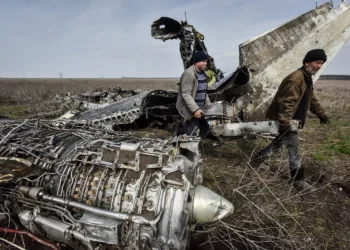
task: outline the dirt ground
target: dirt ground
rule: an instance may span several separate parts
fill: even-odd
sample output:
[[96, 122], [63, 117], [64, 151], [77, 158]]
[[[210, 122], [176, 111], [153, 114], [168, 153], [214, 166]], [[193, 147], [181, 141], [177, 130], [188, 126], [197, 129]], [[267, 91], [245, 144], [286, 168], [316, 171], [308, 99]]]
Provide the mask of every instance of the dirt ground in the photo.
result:
[[[338, 81], [320, 80], [315, 85], [315, 93], [331, 120], [331, 125], [320, 125], [318, 118], [310, 113], [305, 128], [300, 133], [300, 142], [303, 154], [302, 163], [306, 170], [306, 178], [318, 189], [313, 193], [300, 193], [293, 189], [289, 180], [289, 170], [286, 150], [276, 153], [267, 163], [268, 169], [260, 171], [251, 168], [248, 162], [252, 155], [271, 141], [264, 139], [237, 139], [223, 138], [219, 141], [209, 139], [203, 140], [204, 160], [204, 180], [203, 185], [221, 194], [235, 205], [235, 211], [232, 216], [214, 224], [194, 227], [189, 249], [333, 249], [350, 249], [350, 101], [350, 81]], [[0, 78], [0, 115], [8, 115], [13, 118], [25, 117], [29, 105], [46, 98], [56, 91], [77, 91], [100, 87], [149, 88], [144, 86], [176, 88], [177, 79], [122, 79], [118, 80], [100, 79], [86, 83], [82, 79], [78, 86], [71, 86], [75, 80], [62, 83], [59, 78], [49, 83], [45, 82], [25, 81], [20, 83], [15, 81], [10, 82]], [[171, 131], [152, 129], [146, 129], [147, 137], [162, 137], [171, 136]], [[14, 94], [29, 98], [24, 101]]]

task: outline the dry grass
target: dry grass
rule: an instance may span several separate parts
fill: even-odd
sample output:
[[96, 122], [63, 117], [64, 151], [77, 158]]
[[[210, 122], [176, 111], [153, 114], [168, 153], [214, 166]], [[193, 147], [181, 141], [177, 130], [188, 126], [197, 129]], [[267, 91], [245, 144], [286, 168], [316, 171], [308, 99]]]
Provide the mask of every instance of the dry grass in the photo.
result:
[[[163, 79], [159, 78], [153, 79], [134, 79], [130, 78], [120, 79], [65, 79], [58, 79], [54, 78], [50, 79], [14, 79], [0, 78], [0, 104], [2, 107], [0, 110], [0, 115], [4, 115], [14, 119], [28, 115], [47, 112], [57, 108], [50, 101], [57, 95], [69, 93], [74, 94], [99, 89], [107, 90], [113, 88], [120, 87], [124, 89], [142, 89], [146, 90], [151, 89], [177, 89], [177, 85], [178, 79]], [[17, 109], [13, 106], [21, 106], [22, 108], [20, 113], [12, 112]]]
[[322, 104], [333, 117], [343, 119], [350, 119], [350, 104], [349, 100], [350, 86], [350, 81], [337, 81], [323, 80], [319, 81], [315, 84], [315, 94], [319, 100]]
[[178, 79], [171, 79], [155, 78], [143, 79], [121, 78], [110, 79], [106, 78], [96, 79], [89, 79], [79, 78], [69, 79], [49, 78], [45, 79], [27, 78], [0, 78], [0, 99], [2, 103], [7, 101], [19, 103], [30, 102], [37, 100], [45, 100], [57, 94], [64, 94], [70, 92], [75, 93], [97, 89], [106, 89], [118, 87], [125, 89], [176, 89], [177, 85]]
[[[205, 185], [221, 194], [235, 205], [235, 212], [231, 217], [213, 225], [209, 225], [201, 230], [212, 230], [206, 237], [206, 242], [214, 246], [214, 249], [349, 249], [349, 235], [348, 226], [350, 222], [349, 213], [350, 209], [349, 190], [345, 189], [350, 180], [347, 171], [350, 161], [346, 155], [340, 155], [326, 162], [316, 160], [313, 156], [313, 149], [303, 145], [303, 165], [307, 168], [306, 176], [317, 189], [316, 193], [298, 193], [291, 185], [289, 181], [289, 169], [286, 150], [273, 156], [267, 164], [271, 167], [269, 171], [257, 171], [247, 164], [253, 152], [263, 147], [268, 142], [261, 140], [252, 141], [238, 140], [234, 141], [226, 139], [224, 145], [214, 148], [209, 140], [205, 144]], [[305, 131], [303, 136], [312, 135], [312, 131]], [[321, 142], [314, 142], [313, 146], [319, 146]], [[207, 245], [197, 249], [209, 249]], [[340, 191], [340, 187], [344, 188]]]

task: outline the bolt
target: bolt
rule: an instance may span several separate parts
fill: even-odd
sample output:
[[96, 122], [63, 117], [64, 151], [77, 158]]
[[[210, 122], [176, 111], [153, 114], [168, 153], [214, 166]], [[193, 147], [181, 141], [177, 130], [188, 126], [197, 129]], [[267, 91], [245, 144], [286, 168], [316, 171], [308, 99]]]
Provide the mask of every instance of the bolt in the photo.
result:
[[153, 205], [153, 201], [148, 201], [147, 205], [149, 207], [147, 208], [152, 208], [154, 204]]
[[90, 190], [89, 192], [88, 190], [88, 195], [93, 196], [97, 195], [96, 194], [96, 190]]
[[10, 201], [6, 199], [4, 202], [5, 207], [9, 207], [11, 204], [11, 202]]
[[95, 178], [96, 177], [100, 177], [102, 175], [101, 171], [97, 171], [99, 172], [94, 173]]

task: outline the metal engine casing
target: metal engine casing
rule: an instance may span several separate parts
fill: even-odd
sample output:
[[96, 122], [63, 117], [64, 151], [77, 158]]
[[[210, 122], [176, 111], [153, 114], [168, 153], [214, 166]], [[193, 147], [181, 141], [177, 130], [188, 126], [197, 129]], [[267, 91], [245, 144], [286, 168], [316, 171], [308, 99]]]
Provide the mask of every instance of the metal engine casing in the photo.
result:
[[[205, 223], [217, 220], [232, 212], [233, 208], [232, 204], [217, 194], [201, 186], [203, 165], [200, 149], [200, 139], [193, 137], [179, 137], [168, 140], [159, 140], [121, 137], [114, 139], [107, 139], [82, 130], [56, 130], [45, 128], [33, 128], [34, 124], [29, 124], [18, 129], [17, 133], [5, 138], [0, 150], [3, 159], [7, 157], [7, 162], [16, 160], [16, 166], [36, 168], [42, 171], [34, 176], [23, 176], [16, 179], [17, 191], [10, 193], [7, 198], [20, 207], [19, 217], [23, 225], [34, 233], [69, 245], [75, 249], [94, 249], [99, 245], [112, 245], [121, 249], [182, 249], [186, 248], [189, 225], [194, 222]], [[202, 199], [207, 195], [214, 197], [214, 201]], [[16, 125], [7, 125], [9, 130]]]

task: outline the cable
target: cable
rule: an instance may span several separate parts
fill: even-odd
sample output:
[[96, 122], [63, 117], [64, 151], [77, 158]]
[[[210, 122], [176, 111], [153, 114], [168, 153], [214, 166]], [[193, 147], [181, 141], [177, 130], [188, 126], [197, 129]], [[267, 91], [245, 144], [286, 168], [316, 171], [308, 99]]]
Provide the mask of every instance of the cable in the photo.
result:
[[5, 239], [0, 237], [0, 240], [7, 243], [8, 244], [15, 247], [16, 248], [21, 250], [25, 250], [25, 248], [23, 248]]
[[[17, 234], [22, 234], [26, 235], [36, 241], [48, 247], [49, 247], [54, 250], [59, 250], [55, 245], [39, 238], [31, 233], [27, 232], [28, 231], [23, 231], [14, 229], [4, 228], [0, 227], [0, 232], [10, 233]], [[22, 247], [21, 249], [23, 249]]]

